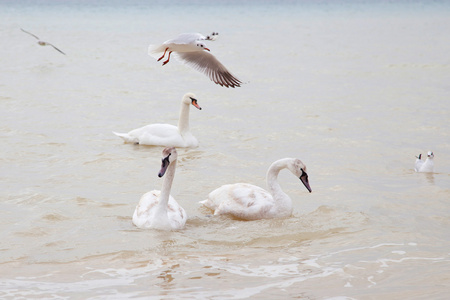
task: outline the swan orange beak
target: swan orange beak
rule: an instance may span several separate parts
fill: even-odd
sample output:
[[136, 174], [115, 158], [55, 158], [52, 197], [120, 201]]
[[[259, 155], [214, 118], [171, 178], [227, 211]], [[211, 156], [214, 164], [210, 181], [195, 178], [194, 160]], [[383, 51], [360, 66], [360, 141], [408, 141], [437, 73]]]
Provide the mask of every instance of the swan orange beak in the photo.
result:
[[198, 109], [201, 110], [202, 108], [198, 105], [197, 100], [198, 99], [191, 98], [191, 104]]
[[311, 189], [309, 184], [308, 177], [307, 173], [303, 171], [303, 169], [301, 169], [302, 171], [302, 173], [300, 177], [299, 178], [310, 193], [312, 192], [312, 189]]

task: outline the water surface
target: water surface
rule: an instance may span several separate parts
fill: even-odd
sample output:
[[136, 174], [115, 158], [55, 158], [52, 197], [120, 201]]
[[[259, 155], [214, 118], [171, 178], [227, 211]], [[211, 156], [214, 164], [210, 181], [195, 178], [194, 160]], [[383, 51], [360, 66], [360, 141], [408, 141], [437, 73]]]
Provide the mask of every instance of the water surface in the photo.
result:
[[[203, 3], [128, 2], [0, 1], [0, 36], [4, 43], [0, 50], [1, 179], [0, 208], [0, 298], [45, 298], [246, 299], [304, 298], [309, 299], [445, 299], [448, 293], [450, 264], [449, 249], [450, 89], [450, 69], [449, 6], [447, 2], [405, 1], [396, 3], [364, 1], [235, 2]], [[190, 215], [184, 230], [169, 233], [135, 228], [130, 219], [140, 196], [151, 189], [159, 189], [162, 181], [158, 176], [162, 148], [125, 144], [110, 132], [124, 132], [156, 121], [176, 124], [182, 95], [189, 91], [195, 93], [203, 110], [191, 110], [191, 130], [201, 143], [199, 149], [179, 149], [179, 161], [172, 194]], [[293, 199], [294, 211], [292, 218], [246, 222], [213, 216], [197, 204], [211, 191], [225, 183], [246, 182], [265, 187], [265, 171], [274, 160], [285, 157], [298, 157], [308, 166], [312, 194], [286, 170], [278, 177], [284, 190]], [[175, 61], [163, 67], [147, 54], [147, 44], [164, 41], [182, 32], [208, 33], [218, 31], [221, 38], [208, 44], [212, 53], [246, 84], [234, 90], [214, 85], [206, 76]], [[416, 174], [413, 169], [415, 156], [430, 150], [435, 151], [435, 174]], [[39, 47], [34, 39], [20, 31], [21, 27], [64, 50], [66, 57], [48, 47]]]

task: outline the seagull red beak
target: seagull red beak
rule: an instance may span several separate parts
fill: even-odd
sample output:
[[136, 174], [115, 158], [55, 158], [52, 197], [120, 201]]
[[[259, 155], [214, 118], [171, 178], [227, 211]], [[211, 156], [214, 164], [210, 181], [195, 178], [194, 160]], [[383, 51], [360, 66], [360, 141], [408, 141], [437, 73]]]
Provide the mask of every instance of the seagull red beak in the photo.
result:
[[209, 51], [211, 50], [205, 47], [204, 48], [205, 50]]

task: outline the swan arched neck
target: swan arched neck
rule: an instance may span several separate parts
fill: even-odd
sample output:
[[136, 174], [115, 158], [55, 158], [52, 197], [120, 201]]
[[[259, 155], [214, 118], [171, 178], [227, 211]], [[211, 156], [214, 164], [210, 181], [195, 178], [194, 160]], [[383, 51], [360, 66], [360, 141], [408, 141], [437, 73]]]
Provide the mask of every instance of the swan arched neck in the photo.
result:
[[277, 180], [278, 175], [280, 171], [288, 166], [288, 162], [292, 159], [287, 158], [285, 159], [281, 159], [274, 162], [269, 168], [267, 172], [266, 178], [266, 182], [269, 189], [271, 193], [275, 200], [289, 199], [290, 202], [290, 198], [283, 192]]
[[178, 129], [181, 135], [182, 134], [188, 132], [189, 132], [189, 118], [190, 104], [187, 104], [183, 102], [180, 109], [180, 112], [178, 124]]

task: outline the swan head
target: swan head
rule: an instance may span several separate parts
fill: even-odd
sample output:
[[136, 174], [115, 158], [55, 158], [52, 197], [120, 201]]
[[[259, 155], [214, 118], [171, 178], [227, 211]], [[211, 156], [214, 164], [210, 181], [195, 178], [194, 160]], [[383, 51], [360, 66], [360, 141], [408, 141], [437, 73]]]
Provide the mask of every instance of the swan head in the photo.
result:
[[313, 192], [309, 184], [307, 169], [303, 162], [299, 159], [294, 159], [288, 164], [288, 168], [295, 176], [299, 178], [309, 192]]
[[192, 105], [198, 109], [200, 110], [202, 109], [198, 104], [198, 102], [194, 94], [192, 93], [186, 93], [183, 98], [183, 100], [182, 102], [187, 105]]
[[158, 172], [158, 177], [163, 177], [169, 165], [177, 160], [177, 152], [175, 148], [176, 147], [166, 147], [162, 152], [163, 156], [162, 160], [161, 169], [159, 173]]
[[434, 158], [434, 155], [432, 151], [428, 151], [427, 156], [427, 157], [431, 159]]

